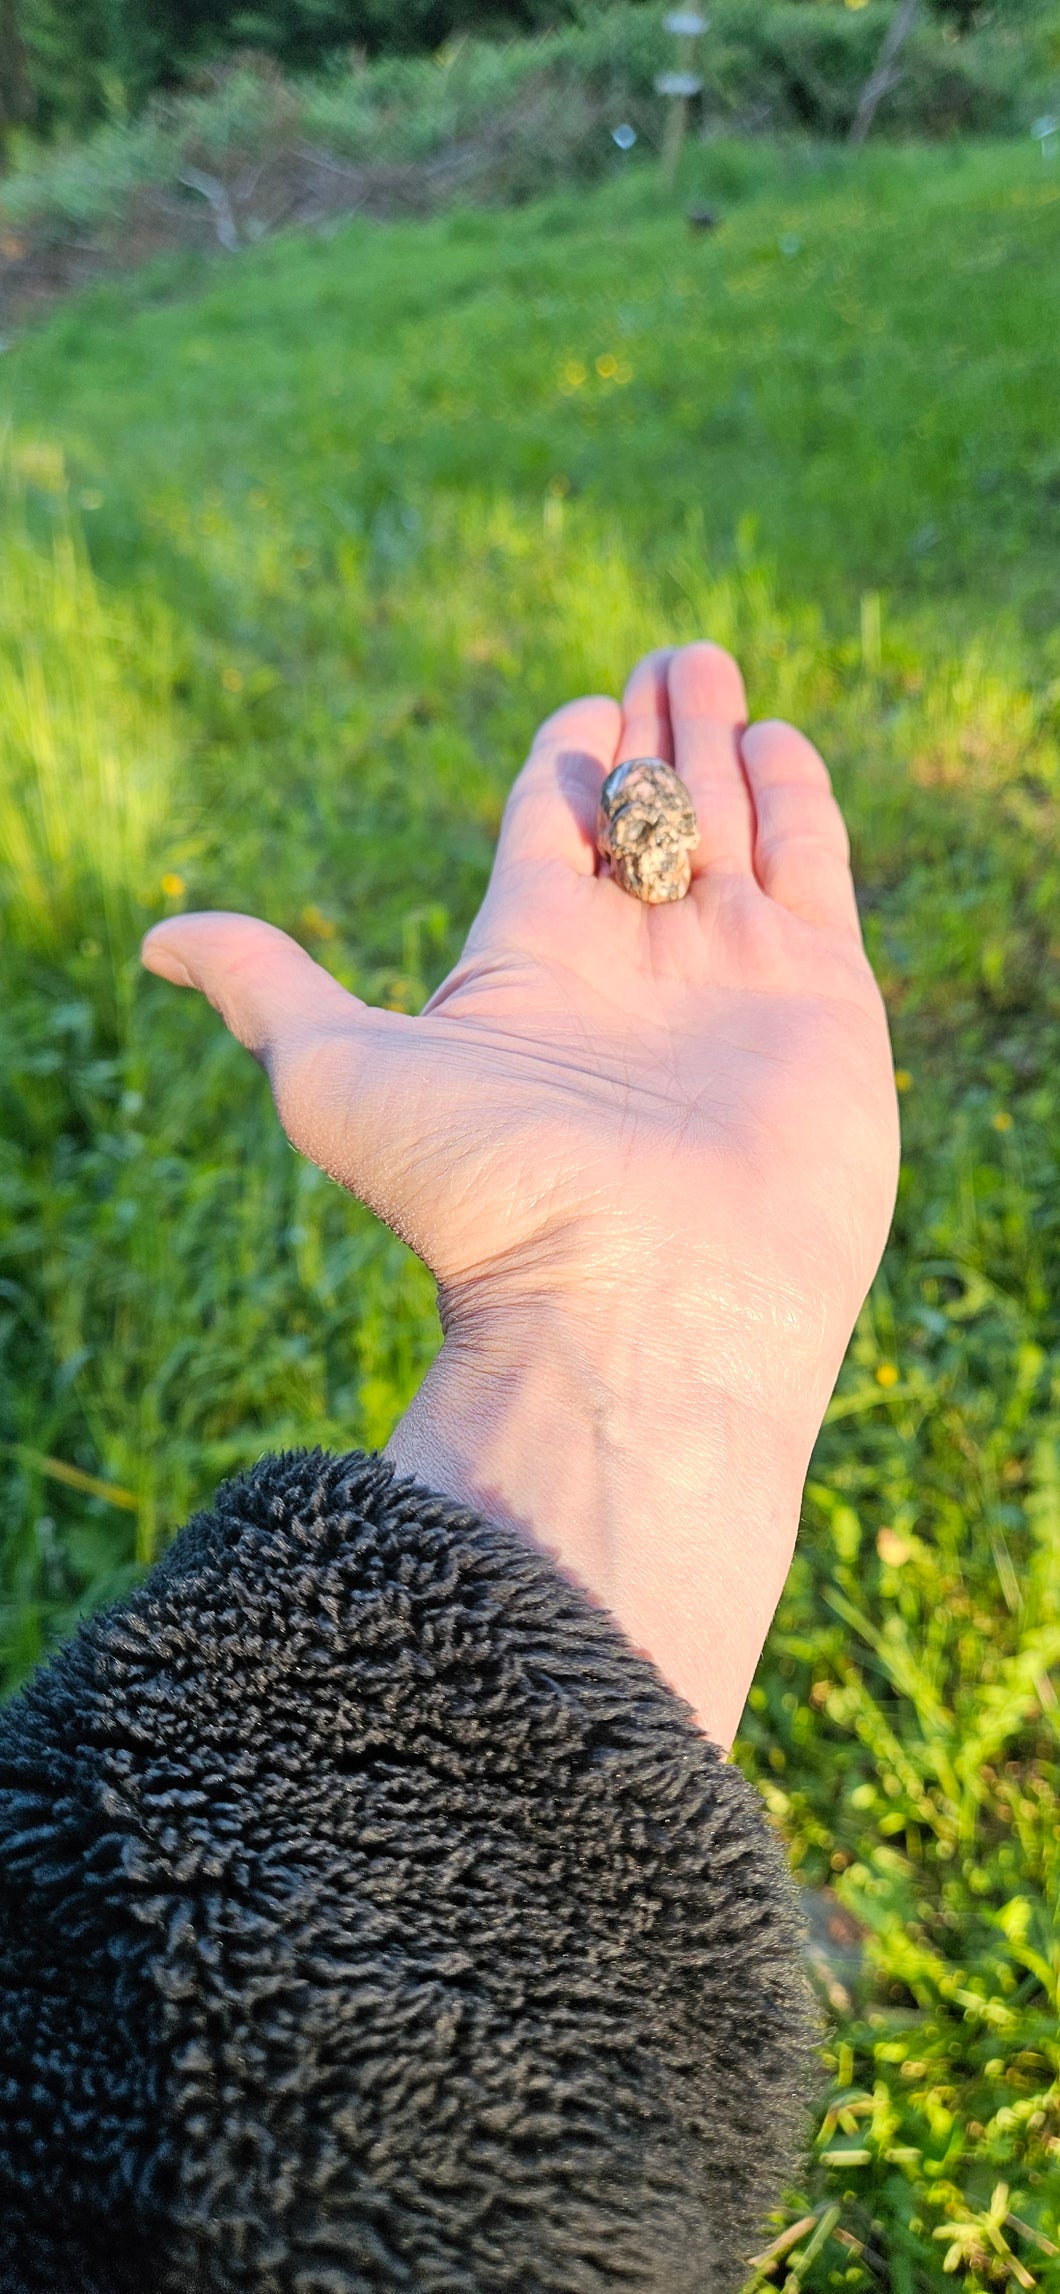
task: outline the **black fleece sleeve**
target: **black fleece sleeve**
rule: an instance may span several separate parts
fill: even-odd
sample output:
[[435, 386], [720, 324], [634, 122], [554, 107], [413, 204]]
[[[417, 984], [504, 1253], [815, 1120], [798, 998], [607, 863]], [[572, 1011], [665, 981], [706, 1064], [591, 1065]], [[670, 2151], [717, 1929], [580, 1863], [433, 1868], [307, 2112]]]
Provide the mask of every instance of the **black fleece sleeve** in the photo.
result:
[[753, 1793], [618, 1628], [516, 1536], [394, 1475], [380, 1457], [269, 1458], [187, 1527], [137, 1594], [88, 1623], [0, 1716], [0, 2289], [15, 2294], [377, 2294], [599, 2294], [717, 2294], [742, 2284], [744, 2258], [798, 2143], [809, 2030], [788, 1882]]

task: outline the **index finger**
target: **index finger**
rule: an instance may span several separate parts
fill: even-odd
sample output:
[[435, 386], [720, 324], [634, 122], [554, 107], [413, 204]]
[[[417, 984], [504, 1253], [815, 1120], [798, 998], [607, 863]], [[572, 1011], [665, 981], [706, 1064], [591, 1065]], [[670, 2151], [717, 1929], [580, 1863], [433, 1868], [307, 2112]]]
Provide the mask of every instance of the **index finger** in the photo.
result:
[[512, 786], [501, 825], [495, 868], [501, 874], [544, 862], [560, 862], [581, 875], [592, 875], [596, 868], [595, 820], [600, 787], [613, 763], [622, 727], [620, 704], [608, 696], [594, 696], [570, 702], [544, 721], [536, 736], [528, 758]]

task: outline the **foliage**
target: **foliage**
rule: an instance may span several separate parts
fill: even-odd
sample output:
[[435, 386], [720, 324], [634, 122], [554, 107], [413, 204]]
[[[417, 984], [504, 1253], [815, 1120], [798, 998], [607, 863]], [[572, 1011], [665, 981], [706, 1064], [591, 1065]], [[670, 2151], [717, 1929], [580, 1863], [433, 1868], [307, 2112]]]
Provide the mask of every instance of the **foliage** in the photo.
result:
[[16, 14], [15, 0], [0, 0], [0, 161], [3, 156], [6, 137], [9, 130], [33, 114], [34, 102], [27, 78], [24, 52]]
[[218, 57], [253, 48], [295, 70], [304, 70], [353, 45], [370, 53], [429, 54], [455, 35], [535, 32], [575, 21], [582, 11], [577, 0], [404, 0], [398, 9], [388, 0], [146, 0], [32, 0], [14, 0], [44, 121], [83, 126], [88, 118], [138, 104], [153, 87], [193, 73]]
[[[673, 49], [657, 11], [633, 0], [617, 0], [574, 27], [532, 40], [465, 40], [434, 58], [385, 55], [367, 67], [343, 63], [314, 78], [285, 79], [263, 59], [243, 59], [191, 92], [156, 100], [135, 117], [112, 105], [111, 116], [81, 141], [23, 138], [0, 185], [0, 224], [10, 246], [49, 244], [68, 236], [112, 243], [120, 257], [124, 225], [135, 233], [143, 195], [158, 193], [173, 211], [203, 204], [185, 181], [189, 165], [228, 185], [237, 211], [272, 164], [316, 150], [332, 161], [376, 168], [427, 168], [445, 154], [457, 160], [449, 185], [435, 177], [428, 197], [519, 201], [561, 184], [598, 179], [616, 166], [612, 127], [628, 119], [649, 154], [662, 142], [664, 108], [653, 83]], [[706, 85], [698, 127], [711, 138], [735, 125], [786, 133], [809, 126], [825, 138], [846, 132], [881, 37], [878, 0], [854, 10], [831, 0], [716, 0], [704, 54]], [[954, 44], [939, 25], [925, 24], [906, 50], [902, 77], [880, 114], [881, 128], [893, 133], [1023, 129], [1053, 100], [1060, 75], [1060, 30], [1034, 9], [1022, 26], [992, 17], [970, 38]], [[269, 228], [265, 217], [249, 214], [251, 237]]]
[[380, 1441], [438, 1342], [427, 1279], [412, 1258], [282, 1143], [262, 1079], [206, 1011], [136, 971], [137, 931], [172, 902], [257, 907], [368, 995], [413, 1009], [453, 957], [482, 887], [505, 788], [537, 715], [574, 690], [614, 685], [640, 647], [708, 629], [745, 657], [755, 710], [803, 718], [826, 747], [851, 823], [865, 919], [893, 1017], [907, 1150], [895, 1238], [853, 1345], [812, 1469], [802, 1544], [748, 1710], [742, 1748], [805, 1881], [828, 1888], [869, 1937], [829, 2015], [813, 2162], [771, 2234], [755, 2283], [807, 2290], [1060, 2288], [1060, 2048], [1057, 2043], [1060, 1579], [1058, 700], [1060, 182], [1031, 146], [846, 154], [721, 144], [691, 152], [682, 189], [724, 212], [718, 232], [695, 239], [648, 173], [523, 209], [262, 245], [177, 302], [170, 271], [97, 291], [6, 355], [1, 387], [14, 424], [4, 480], [0, 901], [5, 911], [0, 1190], [3, 1440], [1, 1631], [7, 1682], [17, 1682], [83, 1604], [114, 1592], [224, 1473], [277, 1443]]
[[[371, 105], [370, 55], [383, 63], [422, 58], [421, 69], [397, 84], [408, 106], [435, 110], [429, 56], [447, 73], [468, 45], [523, 49], [590, 71], [601, 48], [610, 49], [632, 74], [633, 92], [651, 98], [655, 71], [672, 56], [660, 9], [641, 0], [509, 0], [500, 8], [470, 0], [408, 0], [399, 10], [383, 0], [174, 0], [8, 0], [16, 7], [39, 127], [83, 134], [100, 121], [123, 122], [140, 112], [155, 89], [211, 83], [217, 65], [252, 50], [297, 75], [325, 67], [338, 77], [370, 80], [346, 97], [354, 111]], [[713, 108], [829, 133], [848, 122], [898, 0], [715, 0], [703, 55]], [[936, 0], [906, 53], [896, 98], [898, 116], [931, 132], [1004, 125], [1027, 92], [1059, 61], [1060, 11], [1056, 0], [1003, 0], [967, 10]]]

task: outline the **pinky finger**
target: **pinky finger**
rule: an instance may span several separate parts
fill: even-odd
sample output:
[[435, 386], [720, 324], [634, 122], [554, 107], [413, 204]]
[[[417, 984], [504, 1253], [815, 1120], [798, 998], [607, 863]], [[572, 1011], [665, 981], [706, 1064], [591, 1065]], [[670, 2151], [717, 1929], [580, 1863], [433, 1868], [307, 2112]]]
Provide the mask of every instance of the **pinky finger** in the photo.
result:
[[811, 923], [846, 931], [860, 939], [860, 926], [849, 862], [849, 842], [843, 818], [832, 792], [828, 771], [814, 747], [797, 729], [778, 720], [751, 725], [741, 738], [742, 757], [755, 808], [754, 869], [762, 889], [778, 904]]

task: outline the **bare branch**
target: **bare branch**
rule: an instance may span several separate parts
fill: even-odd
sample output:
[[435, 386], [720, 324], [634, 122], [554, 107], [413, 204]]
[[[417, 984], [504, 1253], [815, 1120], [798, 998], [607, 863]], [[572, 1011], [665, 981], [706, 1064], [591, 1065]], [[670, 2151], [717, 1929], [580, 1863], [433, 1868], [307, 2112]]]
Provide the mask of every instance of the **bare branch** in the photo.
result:
[[884, 38], [873, 70], [863, 88], [856, 115], [848, 136], [849, 146], [860, 149], [868, 137], [879, 105], [901, 78], [897, 59], [914, 27], [920, 9], [920, 0], [902, 0]]
[[229, 251], [238, 251], [241, 244], [239, 233], [228, 190], [220, 180], [192, 166], [186, 166], [178, 180], [186, 187], [200, 193], [211, 205], [217, 237], [222, 246]]

